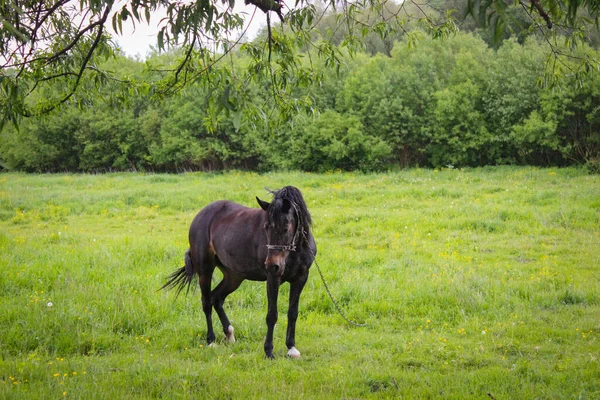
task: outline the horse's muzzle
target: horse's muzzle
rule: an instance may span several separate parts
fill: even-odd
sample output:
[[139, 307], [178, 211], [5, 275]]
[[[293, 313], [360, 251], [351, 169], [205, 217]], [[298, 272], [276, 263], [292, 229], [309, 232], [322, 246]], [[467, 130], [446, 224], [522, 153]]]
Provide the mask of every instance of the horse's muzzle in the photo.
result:
[[287, 259], [287, 254], [284, 252], [274, 252], [274, 254], [269, 255], [265, 261], [265, 265], [266, 269], [269, 274], [273, 274], [277, 276], [282, 276], [284, 271]]

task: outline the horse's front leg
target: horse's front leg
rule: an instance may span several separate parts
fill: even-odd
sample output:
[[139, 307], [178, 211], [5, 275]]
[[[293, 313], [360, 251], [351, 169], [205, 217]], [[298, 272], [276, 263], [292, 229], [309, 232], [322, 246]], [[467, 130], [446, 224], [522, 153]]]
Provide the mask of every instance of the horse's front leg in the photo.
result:
[[280, 277], [275, 274], [269, 273], [267, 279], [268, 312], [266, 317], [267, 329], [267, 333], [264, 345], [265, 354], [267, 358], [274, 358], [273, 353], [273, 339], [274, 327], [278, 319], [278, 313], [277, 304], [280, 281]]
[[286, 338], [286, 345], [288, 349], [287, 356], [294, 358], [300, 358], [300, 353], [295, 346], [295, 331], [297, 318], [298, 314], [299, 300], [302, 291], [307, 281], [308, 273], [295, 281], [290, 283], [290, 292], [288, 314], [288, 322]]

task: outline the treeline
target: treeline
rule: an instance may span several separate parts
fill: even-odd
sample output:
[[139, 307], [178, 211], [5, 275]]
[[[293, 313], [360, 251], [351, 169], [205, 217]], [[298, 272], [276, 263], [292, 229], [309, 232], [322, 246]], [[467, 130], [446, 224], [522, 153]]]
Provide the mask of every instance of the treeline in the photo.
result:
[[[157, 104], [145, 95], [136, 96], [126, 107], [116, 108], [109, 102], [97, 101], [90, 107], [67, 103], [57, 112], [44, 117], [26, 119], [19, 127], [5, 126], [0, 139], [0, 158], [5, 168], [24, 171], [79, 171], [83, 172], [121, 170], [166, 171], [240, 169], [254, 170], [297, 169], [309, 171], [346, 170], [376, 170], [414, 166], [477, 166], [503, 164], [556, 165], [586, 165], [593, 169], [600, 169], [600, 79], [593, 73], [581, 74], [564, 61], [546, 70], [549, 51], [546, 44], [532, 39], [522, 44], [510, 39], [494, 50], [477, 35], [461, 33], [444, 40], [432, 40], [423, 34], [415, 47], [413, 35], [410, 45], [402, 38], [388, 54], [359, 54], [345, 58], [339, 73], [323, 66], [325, 80], [295, 91], [312, 99], [312, 114], [300, 107], [294, 117], [274, 129], [253, 122], [239, 109], [215, 113], [214, 92], [207, 92], [203, 86], [190, 85], [184, 91]], [[113, 69], [141, 71], [145, 63], [121, 57], [113, 61]], [[245, 88], [259, 101], [274, 95], [259, 82]], [[582, 46], [581, 57], [600, 57], [597, 50]], [[247, 61], [238, 53], [230, 62], [243, 64]], [[97, 95], [110, 97], [110, 85]], [[272, 116], [266, 111], [261, 118], [267, 119]]]

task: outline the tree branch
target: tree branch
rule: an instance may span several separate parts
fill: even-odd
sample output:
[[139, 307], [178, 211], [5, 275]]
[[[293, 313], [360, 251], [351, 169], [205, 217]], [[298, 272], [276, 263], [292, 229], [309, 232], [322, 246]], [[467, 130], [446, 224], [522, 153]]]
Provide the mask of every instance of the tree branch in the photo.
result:
[[251, 4], [257, 7], [265, 13], [272, 11], [276, 13], [279, 17], [282, 23], [284, 20], [282, 13], [282, 3], [278, 0], [245, 0], [245, 4], [247, 5]]
[[98, 31], [94, 40], [84, 59], [80, 68], [75, 82], [69, 93], [58, 102], [43, 110], [44, 113], [50, 112], [52, 111], [70, 99], [75, 93], [87, 66], [92, 57], [94, 52], [99, 44], [103, 34], [104, 29], [104, 25], [109, 15], [112, 8], [112, 1], [107, 6], [100, 20], [95, 23], [90, 25], [99, 26]]
[[548, 29], [552, 29], [552, 22], [549, 16], [545, 11], [539, 1], [540, 0], [531, 0], [531, 5], [536, 9], [538, 13], [545, 21], [548, 28]]

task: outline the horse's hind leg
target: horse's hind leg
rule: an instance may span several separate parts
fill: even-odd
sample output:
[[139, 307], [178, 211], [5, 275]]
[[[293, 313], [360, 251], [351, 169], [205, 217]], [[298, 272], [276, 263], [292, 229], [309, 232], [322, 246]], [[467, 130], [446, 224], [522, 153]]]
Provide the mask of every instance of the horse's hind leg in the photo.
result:
[[215, 267], [209, 262], [203, 262], [200, 268], [199, 275], [199, 281], [202, 298], [202, 307], [206, 318], [207, 328], [207, 342], [209, 345], [215, 342], [215, 335], [212, 322], [212, 306], [211, 287], [212, 275]]
[[214, 308], [218, 315], [222, 324], [224, 332], [228, 341], [231, 343], [235, 343], [234, 330], [223, 308], [224, 302], [227, 296], [238, 288], [244, 279], [233, 277], [225, 272], [223, 279], [216, 288], [212, 291], [211, 295]]

